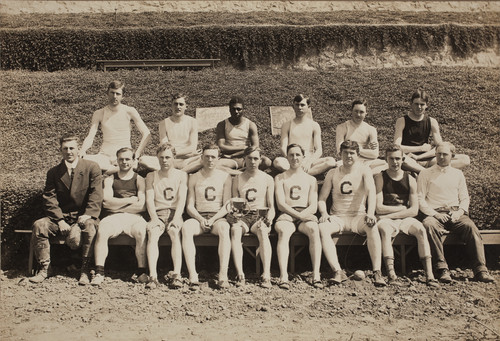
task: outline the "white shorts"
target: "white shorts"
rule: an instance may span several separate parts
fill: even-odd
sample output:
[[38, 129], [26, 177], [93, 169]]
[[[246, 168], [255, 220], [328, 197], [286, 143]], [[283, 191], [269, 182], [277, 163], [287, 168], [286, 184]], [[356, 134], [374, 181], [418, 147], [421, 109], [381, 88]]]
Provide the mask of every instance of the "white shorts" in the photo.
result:
[[112, 156], [101, 152], [100, 153], [91, 155], [88, 154], [84, 156], [84, 159], [96, 162], [99, 166], [101, 170], [107, 170], [114, 166], [117, 166], [117, 160], [116, 155]]
[[98, 230], [98, 233], [105, 230], [111, 233], [109, 238], [114, 238], [118, 236], [123, 233], [133, 238], [137, 231], [142, 230], [146, 230], [146, 223], [145, 219], [141, 216], [137, 214], [125, 213], [116, 213], [103, 218], [100, 222]]
[[409, 217], [408, 218], [400, 219], [382, 219], [377, 223], [382, 224], [388, 225], [393, 229], [392, 236], [393, 237], [394, 237], [400, 232], [409, 235], [409, 229], [412, 225], [421, 223], [417, 220], [417, 219]]
[[366, 226], [365, 220], [366, 214], [360, 214], [362, 215], [350, 216], [341, 216], [343, 217], [335, 216], [330, 216], [330, 224], [336, 226], [339, 231], [342, 232], [346, 231], [347, 232], [351, 232], [356, 233], [362, 235], [366, 234], [362, 228], [364, 226]]

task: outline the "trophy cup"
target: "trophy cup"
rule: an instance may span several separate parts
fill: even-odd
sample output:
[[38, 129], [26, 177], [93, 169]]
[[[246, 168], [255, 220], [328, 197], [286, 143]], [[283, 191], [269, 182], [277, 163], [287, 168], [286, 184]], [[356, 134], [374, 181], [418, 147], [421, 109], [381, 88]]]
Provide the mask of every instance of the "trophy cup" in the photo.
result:
[[229, 203], [228, 211], [236, 218], [240, 218], [248, 214], [250, 210], [247, 201], [243, 198], [233, 198], [229, 201], [228, 205]]

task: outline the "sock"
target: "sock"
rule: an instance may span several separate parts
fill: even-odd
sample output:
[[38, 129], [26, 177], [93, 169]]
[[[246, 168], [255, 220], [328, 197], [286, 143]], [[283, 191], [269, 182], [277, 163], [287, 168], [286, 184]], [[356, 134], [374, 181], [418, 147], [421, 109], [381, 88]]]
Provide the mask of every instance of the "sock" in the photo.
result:
[[87, 272], [89, 271], [90, 261], [90, 257], [83, 257], [82, 261], [81, 272], [82, 273]]
[[137, 276], [139, 276], [143, 274], [143, 273], [147, 273], [147, 269], [144, 267], [138, 267], [137, 272], [136, 271]]
[[385, 261], [386, 268], [389, 274], [395, 274], [394, 265], [394, 257], [384, 257], [384, 263]]
[[104, 266], [100, 266], [96, 265], [96, 274], [99, 274], [104, 276]]

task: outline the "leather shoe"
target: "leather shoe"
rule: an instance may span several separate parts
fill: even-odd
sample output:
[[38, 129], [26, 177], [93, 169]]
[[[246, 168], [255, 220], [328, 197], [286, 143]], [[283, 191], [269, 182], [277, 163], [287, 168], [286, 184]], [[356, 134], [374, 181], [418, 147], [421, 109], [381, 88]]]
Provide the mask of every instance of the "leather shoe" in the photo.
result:
[[475, 275], [475, 279], [480, 282], [487, 283], [491, 283], [495, 281], [493, 277], [486, 271], [481, 271]]
[[84, 272], [82, 272], [79, 279], [78, 284], [83, 286], [91, 284], [90, 283], [90, 282], [88, 274]]
[[440, 270], [440, 273], [438, 277], [440, 282], [445, 283], [451, 283], [452, 281], [450, 270], [445, 268]]

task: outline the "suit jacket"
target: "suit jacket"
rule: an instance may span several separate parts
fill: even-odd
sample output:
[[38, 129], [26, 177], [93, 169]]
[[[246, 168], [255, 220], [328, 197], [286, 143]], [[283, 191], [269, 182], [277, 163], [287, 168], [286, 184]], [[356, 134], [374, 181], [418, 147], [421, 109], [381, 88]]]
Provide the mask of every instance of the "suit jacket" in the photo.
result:
[[70, 183], [70, 178], [67, 167], [63, 161], [58, 165], [50, 169], [47, 173], [46, 183], [43, 193], [43, 204], [46, 216], [55, 222], [70, 217], [74, 219], [83, 214], [88, 215], [94, 218], [98, 218], [100, 214], [103, 199], [102, 176], [100, 168], [97, 163], [80, 158], [74, 171], [73, 183]]

